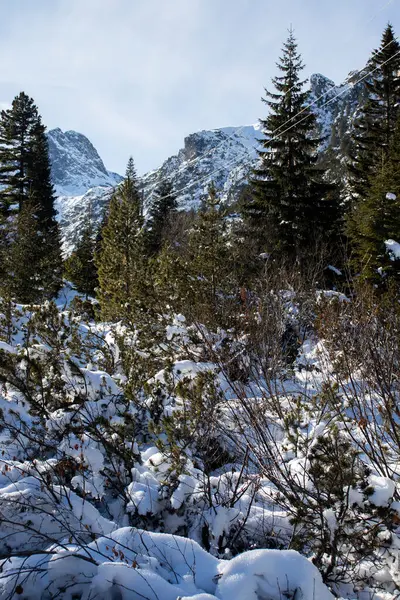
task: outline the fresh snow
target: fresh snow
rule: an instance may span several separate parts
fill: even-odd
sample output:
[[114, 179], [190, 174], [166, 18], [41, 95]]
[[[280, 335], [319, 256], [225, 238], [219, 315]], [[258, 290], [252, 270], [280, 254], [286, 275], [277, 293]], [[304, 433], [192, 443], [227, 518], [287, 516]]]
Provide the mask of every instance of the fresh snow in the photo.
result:
[[400, 259], [400, 243], [396, 242], [395, 240], [389, 239], [384, 242], [386, 247], [387, 252], [390, 254], [390, 259], [393, 261], [399, 259]]
[[[207, 600], [282, 600], [282, 597], [293, 598], [295, 594], [303, 600], [333, 600], [333, 596], [322, 582], [321, 576], [311, 562], [294, 551], [262, 550], [247, 551], [229, 561], [219, 560], [202, 550], [197, 543], [178, 536], [148, 532], [132, 528], [120, 528], [90, 544], [83, 555], [74, 545], [54, 547], [48, 555], [39, 555], [26, 559], [15, 559], [3, 561], [3, 575], [0, 581], [0, 594], [5, 598], [20, 580], [24, 593], [24, 599], [37, 600], [46, 597], [46, 590], [55, 593], [65, 584], [71, 587], [69, 593], [83, 591], [82, 600], [118, 598], [122, 600]], [[30, 572], [33, 566], [40, 563], [44, 576]], [[20, 579], [14, 575], [24, 562], [25, 568]]]

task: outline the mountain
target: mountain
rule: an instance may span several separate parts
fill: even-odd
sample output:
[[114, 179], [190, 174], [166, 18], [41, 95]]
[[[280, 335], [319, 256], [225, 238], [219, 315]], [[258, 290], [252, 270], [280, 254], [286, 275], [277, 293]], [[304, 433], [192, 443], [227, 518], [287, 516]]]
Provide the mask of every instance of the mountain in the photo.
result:
[[84, 135], [75, 131], [68, 131], [64, 132], [57, 128], [49, 131], [47, 135], [48, 139], [50, 160], [52, 165], [52, 180], [58, 196], [76, 196], [84, 194], [88, 189], [98, 186], [112, 187], [124, 179], [119, 175], [108, 171], [94, 146]]
[[52, 180], [57, 195], [56, 206], [63, 239], [63, 250], [66, 255], [70, 254], [75, 245], [90, 206], [94, 220], [99, 223], [111, 196], [114, 186], [122, 181], [123, 177], [107, 170], [97, 151], [87, 137], [75, 131], [66, 131], [56, 128], [47, 133], [49, 148], [49, 155], [52, 167]]
[[[182, 209], [196, 208], [206, 193], [208, 185], [213, 181], [220, 192], [222, 200], [228, 203], [237, 197], [238, 192], [246, 182], [250, 169], [256, 165], [258, 140], [263, 137], [258, 124], [253, 126], [231, 127], [194, 133], [185, 138], [183, 148], [175, 155], [167, 159], [160, 168], [145, 175], [142, 179], [145, 197], [149, 198], [160, 179], [169, 178], [173, 183], [178, 195], [178, 205]], [[310, 79], [310, 104], [317, 121], [317, 134], [323, 138], [320, 151], [322, 161], [325, 155], [329, 156], [329, 166], [337, 176], [344, 176], [344, 167], [343, 162], [348, 150], [349, 141], [357, 111], [366, 96], [366, 89], [363, 81], [359, 81], [363, 75], [358, 73], [351, 73], [344, 83], [339, 86], [322, 74], [313, 74]]]
[[[184, 147], [178, 154], [167, 159], [160, 168], [145, 175], [140, 182], [146, 198], [150, 198], [160, 179], [170, 177], [179, 195], [179, 207], [184, 210], [197, 207], [206, 193], [208, 185], [212, 179], [228, 201], [235, 197], [235, 193], [244, 185], [251, 167], [256, 159], [257, 138], [261, 135], [257, 126], [230, 127], [209, 131], [200, 131], [187, 136], [184, 141]], [[89, 207], [96, 222], [100, 222], [105, 208], [112, 194], [113, 188], [124, 178], [108, 171], [93, 145], [84, 135], [73, 131], [63, 132], [59, 128], [48, 132], [50, 158], [52, 165], [52, 178], [57, 194], [56, 206], [63, 237], [63, 247], [65, 254], [70, 254], [77, 240]]]
[[178, 204], [181, 209], [186, 210], [198, 207], [202, 199], [206, 195], [208, 187], [212, 180], [220, 191], [224, 200], [228, 202], [235, 197], [238, 191], [244, 184], [257, 158], [257, 139], [262, 136], [258, 125], [239, 127], [229, 127], [213, 130], [205, 130], [191, 134], [184, 139], [184, 147], [175, 155], [167, 159], [160, 168], [145, 175], [142, 179], [142, 184], [145, 191], [145, 197], [149, 197], [160, 179], [168, 178], [172, 181], [178, 194]]
[[343, 84], [337, 86], [329, 79], [320, 74], [313, 74], [310, 79], [310, 103], [317, 120], [318, 133], [324, 140], [320, 149], [320, 158], [330, 173], [331, 180], [344, 181], [347, 177], [347, 171], [345, 163], [349, 153], [350, 142], [356, 118], [361, 107], [367, 99], [367, 88], [365, 84], [366, 74], [365, 70], [350, 73]]
[[61, 229], [63, 253], [67, 256], [72, 252], [78, 240], [86, 219], [89, 209], [95, 223], [100, 224], [106, 208], [111, 198], [114, 188], [109, 186], [97, 186], [89, 189], [85, 194], [74, 196], [59, 196], [56, 200], [55, 205], [58, 215], [58, 219]]
[[[141, 184], [147, 203], [151, 200], [151, 196], [161, 179], [167, 178], [171, 180], [177, 193], [179, 208], [183, 210], [196, 209], [207, 192], [208, 185], [213, 181], [220, 192], [222, 201], [229, 203], [233, 201], [245, 184], [252, 167], [256, 164], [258, 140], [262, 137], [258, 124], [239, 127], [229, 127], [192, 133], [185, 138], [183, 148], [164, 162], [159, 168], [144, 175], [141, 179]], [[95, 219], [99, 222], [112, 193], [113, 187], [122, 181], [122, 177], [108, 171], [91, 142], [83, 135], [74, 131], [62, 132], [59, 128], [48, 132], [53, 182], [58, 193], [57, 206], [63, 237], [65, 253], [69, 253], [73, 248], [89, 206]], [[310, 79], [310, 103], [316, 116], [318, 133], [323, 139], [320, 150], [321, 161], [325, 161], [333, 176], [342, 180], [345, 172], [344, 164], [357, 111], [366, 98], [366, 89], [363, 79], [363, 72], [354, 72], [339, 86], [322, 74], [313, 74]]]

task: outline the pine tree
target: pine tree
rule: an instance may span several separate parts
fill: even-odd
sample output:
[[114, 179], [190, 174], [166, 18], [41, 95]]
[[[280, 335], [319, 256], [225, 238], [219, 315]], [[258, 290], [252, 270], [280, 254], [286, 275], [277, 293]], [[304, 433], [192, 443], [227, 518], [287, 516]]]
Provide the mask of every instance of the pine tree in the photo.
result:
[[54, 192], [50, 178], [50, 166], [48, 152], [48, 146], [44, 127], [33, 100], [22, 91], [13, 101], [12, 108], [1, 111], [0, 126], [0, 181], [3, 187], [0, 195], [3, 212], [8, 211], [12, 206], [21, 210], [23, 203], [29, 199], [36, 203], [37, 208], [40, 214], [41, 226], [55, 218], [54, 201]]
[[[43, 265], [42, 277], [43, 289], [43, 298], [47, 300], [56, 297], [62, 285], [63, 267], [61, 248], [61, 236], [58, 224], [56, 221], [51, 228], [50, 226], [44, 229], [38, 228], [38, 234], [42, 236], [43, 259], [42, 263]], [[36, 215], [40, 214], [42, 208], [36, 209]]]
[[24, 201], [28, 199], [30, 186], [27, 173], [31, 155], [30, 151], [38, 116], [37, 109], [32, 100], [22, 92], [13, 100], [12, 108], [1, 112], [0, 127], [0, 181], [3, 187], [1, 191], [1, 204], [3, 213], [8, 213], [11, 207], [21, 209]]
[[324, 171], [316, 166], [318, 157], [317, 150], [321, 140], [315, 136], [316, 119], [307, 104], [310, 94], [304, 90], [305, 81], [300, 80], [300, 74], [304, 66], [292, 30], [283, 46], [283, 53], [277, 66], [283, 74], [272, 79], [276, 91], [273, 93], [266, 90], [266, 98], [261, 99], [272, 110], [267, 118], [259, 121], [265, 138], [261, 140], [262, 148], [259, 152], [259, 165], [255, 170], [251, 181], [252, 191], [252, 199], [244, 206], [243, 213], [250, 238], [258, 240], [258, 252], [273, 252], [275, 256], [300, 259], [304, 255], [309, 256], [315, 252], [315, 246], [322, 237], [326, 238], [332, 224], [336, 221], [338, 210], [335, 198], [329, 195], [331, 188], [323, 179]]
[[137, 185], [137, 175], [135, 166], [134, 161], [132, 156], [130, 156], [128, 160], [125, 174], [125, 178], [136, 185]]
[[103, 232], [108, 222], [110, 203], [107, 204], [105, 208], [102, 215], [101, 221], [96, 234], [95, 239], [95, 249], [94, 253], [95, 257], [95, 264], [96, 262], [96, 256], [99, 256], [101, 251], [103, 236]]
[[54, 188], [51, 182], [51, 170], [48, 143], [44, 128], [39, 115], [33, 131], [32, 147], [31, 151], [32, 153], [27, 173], [29, 182], [29, 190], [30, 196], [37, 205], [38, 222], [41, 230], [54, 231], [56, 224], [56, 212], [54, 204], [55, 198]]
[[[7, 240], [7, 244], [15, 245], [9, 256], [19, 257], [21, 264], [17, 265], [8, 263], [12, 272], [22, 280], [15, 287], [20, 290], [27, 285], [27, 281], [34, 282], [30, 299], [26, 289], [23, 295], [26, 301], [37, 301], [39, 288], [42, 298], [49, 298], [56, 294], [61, 285], [62, 268], [60, 235], [54, 205], [54, 192], [51, 179], [48, 145], [40, 115], [32, 99], [22, 92], [13, 101], [12, 108], [1, 112], [0, 123], [0, 204], [3, 234], [7, 239], [7, 231], [12, 229], [11, 224], [18, 212], [21, 216], [20, 222], [13, 229], [13, 240]], [[35, 254], [42, 251], [42, 256], [32, 263], [29, 249], [33, 239], [37, 239]], [[29, 204], [26, 214], [22, 215], [25, 204]], [[38, 272], [32, 272], [33, 264], [38, 268]], [[34, 236], [32, 227], [37, 228]], [[21, 234], [25, 239], [18, 239]]]
[[96, 264], [98, 269], [99, 285], [99, 298], [103, 320], [119, 320], [125, 318], [131, 319], [135, 310], [139, 310], [142, 298], [143, 287], [146, 283], [145, 276], [146, 264], [145, 257], [143, 209], [142, 197], [139, 190], [132, 158], [129, 160], [125, 180], [116, 190], [110, 202], [107, 223], [103, 228], [100, 252], [96, 256]]
[[392, 25], [388, 24], [383, 33], [380, 48], [374, 51], [367, 65], [367, 70], [372, 71], [366, 82], [368, 99], [361, 109], [355, 127], [350, 155], [349, 172], [352, 191], [355, 196], [363, 200], [369, 192], [371, 180], [376, 174], [376, 170], [381, 168], [385, 161], [396, 125], [400, 98], [400, 45], [395, 36]]
[[78, 291], [88, 297], [89, 295], [94, 296], [96, 288], [98, 284], [98, 276], [95, 261], [96, 239], [91, 212], [91, 207], [90, 207], [87, 215], [84, 226], [80, 234], [78, 241], [74, 250], [64, 263], [64, 268], [67, 279], [72, 282]]
[[152, 256], [156, 255], [161, 251], [172, 215], [177, 207], [177, 202], [172, 183], [168, 180], [163, 180], [156, 190], [149, 211], [146, 227], [146, 233], [148, 253]]

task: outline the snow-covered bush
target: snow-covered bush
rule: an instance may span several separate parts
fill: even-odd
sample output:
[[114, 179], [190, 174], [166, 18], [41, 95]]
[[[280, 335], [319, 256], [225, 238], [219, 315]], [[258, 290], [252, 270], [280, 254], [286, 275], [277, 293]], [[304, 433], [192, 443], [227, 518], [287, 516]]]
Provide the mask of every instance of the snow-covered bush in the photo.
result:
[[[298, 295], [293, 291], [269, 292], [266, 301], [249, 299], [241, 330], [211, 331], [199, 323], [187, 323], [183, 315], [159, 315], [153, 329], [147, 316], [138, 327], [90, 322], [66, 306], [11, 307], [9, 326], [3, 331], [0, 352], [0, 515], [1, 597], [42, 598], [205, 598], [230, 599], [332, 598], [330, 592], [350, 598], [395, 599], [398, 583], [400, 505], [398, 497], [396, 408], [397, 322], [392, 319], [383, 327], [377, 325], [378, 311], [369, 324], [355, 317], [357, 306], [336, 294]], [[365, 330], [374, 342], [372, 348], [361, 335]]]
[[96, 597], [103, 600], [117, 598], [125, 600], [215, 600], [257, 600], [264, 597], [273, 600], [302, 598], [306, 600], [333, 600], [333, 596], [324, 585], [317, 570], [311, 563], [294, 551], [257, 550], [247, 552], [229, 561], [217, 559], [206, 552], [195, 542], [180, 537], [128, 528], [121, 528], [106, 536], [100, 537], [82, 549], [70, 544], [54, 545], [48, 552], [2, 561], [3, 576], [0, 581], [1, 598], [17, 597], [27, 600], [40, 600], [57, 597], [87, 599]]

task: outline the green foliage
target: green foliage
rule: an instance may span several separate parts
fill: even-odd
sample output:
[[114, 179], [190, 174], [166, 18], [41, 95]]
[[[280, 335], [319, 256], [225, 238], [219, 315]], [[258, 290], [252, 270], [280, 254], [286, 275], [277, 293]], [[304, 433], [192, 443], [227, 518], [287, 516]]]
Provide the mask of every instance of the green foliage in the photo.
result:
[[146, 301], [147, 265], [145, 250], [145, 237], [142, 198], [139, 191], [132, 160], [129, 161], [127, 171], [127, 176], [123, 183], [117, 188], [111, 200], [108, 215], [107, 222], [102, 231], [101, 246], [95, 260], [98, 271], [99, 285], [99, 299], [103, 319], [110, 320], [131, 319], [136, 311], [140, 311]]
[[59, 258], [59, 250], [60, 246], [57, 229], [55, 232], [38, 229], [37, 207], [27, 200], [12, 225], [12, 240], [8, 247], [5, 257], [6, 274], [2, 282], [4, 291], [21, 303], [38, 303], [55, 295], [60, 287], [61, 276]]
[[234, 324], [234, 308], [238, 303], [238, 292], [234, 264], [231, 258], [230, 238], [227, 227], [226, 212], [220, 205], [215, 186], [211, 184], [208, 194], [198, 215], [188, 234], [187, 247], [183, 253], [171, 247], [163, 249], [156, 263], [156, 293], [176, 312], [183, 312], [191, 319], [212, 326], [225, 326]]
[[94, 295], [98, 282], [97, 270], [95, 260], [96, 239], [90, 214], [89, 213], [84, 227], [81, 232], [78, 242], [74, 250], [64, 263], [64, 269], [66, 278], [73, 283], [76, 289], [87, 297]]
[[1, 229], [2, 227], [1, 250], [6, 259], [3, 265], [3, 289], [11, 285], [13, 294], [19, 302], [36, 302], [55, 295], [61, 286], [61, 246], [58, 225], [55, 219], [54, 192], [50, 177], [50, 166], [45, 128], [33, 100], [22, 92], [14, 100], [11, 109], [2, 111], [0, 121], [0, 182], [3, 186], [0, 195]]
[[371, 72], [366, 82], [368, 97], [367, 102], [362, 106], [353, 137], [351, 152], [351, 160], [349, 165], [350, 177], [353, 192], [361, 202], [369, 192], [372, 179], [386, 160], [396, 126], [400, 96], [400, 45], [394, 34], [393, 28], [389, 23], [383, 33], [380, 48], [372, 53], [367, 69]]
[[[32, 313], [25, 312], [26, 324], [20, 350], [16, 354], [0, 351], [0, 383], [9, 385], [19, 391], [23, 398], [29, 402], [32, 414], [37, 416], [44, 417], [48, 416], [52, 410], [68, 405], [72, 400], [65, 379], [65, 363], [69, 364], [72, 373], [79, 378], [80, 374], [79, 370], [65, 350], [67, 340], [73, 336], [75, 328], [73, 324], [67, 322], [64, 316], [60, 314], [56, 306], [52, 303], [46, 303]], [[14, 318], [19, 314], [13, 311]]]
[[395, 131], [389, 147], [389, 151], [384, 163], [374, 177], [369, 178], [369, 191], [365, 199], [359, 201], [349, 215], [347, 221], [348, 232], [354, 251], [354, 265], [361, 271], [364, 278], [377, 282], [382, 283], [382, 275], [387, 274], [393, 276], [399, 274], [399, 265], [397, 260], [392, 260], [386, 249], [384, 242], [389, 239], [400, 240], [400, 121]]
[[206, 322], [222, 324], [227, 315], [224, 314], [230, 294], [234, 293], [234, 286], [232, 278], [226, 219], [226, 213], [221, 206], [214, 185], [211, 185], [203, 208], [200, 212], [199, 219], [195, 225], [189, 239], [189, 267], [194, 285], [193, 293], [200, 310], [206, 318]]
[[[198, 374], [194, 379], [181, 376], [179, 380], [168, 370], [164, 373], [165, 381], [162, 386], [158, 385], [148, 386], [146, 391], [151, 399], [150, 410], [153, 417], [153, 424], [150, 430], [154, 433], [163, 434], [163, 438], [158, 441], [159, 448], [169, 459], [171, 463], [171, 469], [177, 475], [185, 471], [185, 449], [189, 447], [194, 449], [195, 454], [201, 461], [202, 467], [207, 474], [233, 459], [223, 448], [219, 442], [216, 426], [223, 395], [218, 386], [215, 373], [205, 371]], [[163, 414], [163, 402], [167, 400], [169, 395], [176, 397], [176, 405], [180, 408], [170, 415]]]
[[3, 186], [0, 196], [0, 200], [3, 213], [8, 213], [11, 209], [15, 210], [18, 205], [19, 211], [28, 199], [34, 202], [41, 228], [52, 229], [54, 225], [55, 212], [54, 207], [54, 192], [50, 178], [50, 165], [48, 153], [48, 145], [40, 115], [32, 99], [22, 92], [13, 100], [12, 108], [1, 111], [0, 126], [0, 181]]
[[33, 158], [32, 154], [41, 123], [37, 109], [32, 99], [22, 92], [13, 100], [12, 108], [1, 111], [0, 128], [0, 181], [4, 187], [1, 192], [1, 205], [3, 214], [8, 214], [10, 210], [21, 209], [23, 204], [29, 197], [32, 182], [32, 174]]

